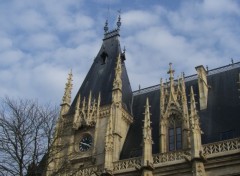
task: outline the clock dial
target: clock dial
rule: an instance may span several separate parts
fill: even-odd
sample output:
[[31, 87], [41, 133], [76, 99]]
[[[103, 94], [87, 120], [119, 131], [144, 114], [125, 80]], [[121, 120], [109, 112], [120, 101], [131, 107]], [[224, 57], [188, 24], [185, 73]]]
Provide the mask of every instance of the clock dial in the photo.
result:
[[79, 147], [80, 151], [83, 152], [87, 151], [88, 150], [92, 147], [93, 139], [92, 141], [92, 136], [89, 134], [87, 134], [83, 136], [80, 142]]

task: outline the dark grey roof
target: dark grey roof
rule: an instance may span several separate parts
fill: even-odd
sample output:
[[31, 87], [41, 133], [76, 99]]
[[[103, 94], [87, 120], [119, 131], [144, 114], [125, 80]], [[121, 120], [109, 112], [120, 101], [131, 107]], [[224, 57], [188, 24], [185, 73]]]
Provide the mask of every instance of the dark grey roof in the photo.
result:
[[[201, 128], [204, 133], [202, 136], [202, 142], [207, 143], [222, 140], [225, 138], [231, 138], [240, 136], [240, 99], [239, 97], [240, 93], [238, 92], [239, 86], [237, 83], [239, 80], [240, 66], [240, 62], [235, 64], [226, 66], [208, 71], [208, 75], [207, 77], [208, 83], [211, 87], [208, 93], [208, 105], [206, 110], [199, 111], [199, 103], [197, 106], [200, 118]], [[159, 135], [160, 93], [159, 89], [160, 85], [156, 85], [148, 88], [133, 92], [134, 95], [133, 100], [133, 108], [134, 123], [131, 125], [125, 141], [121, 155], [121, 159], [127, 158], [135, 156], [140, 156], [142, 151], [142, 130], [144, 115], [143, 116], [145, 102], [147, 97], [149, 98], [151, 116], [153, 141], [154, 141], [153, 148], [153, 153], [159, 153]], [[190, 94], [190, 87], [193, 86], [196, 101], [198, 101], [199, 96], [197, 75], [193, 75], [185, 78], [186, 89], [186, 93]]]
[[116, 60], [119, 54], [124, 57], [122, 60], [122, 81], [123, 85], [122, 89], [123, 95], [122, 99], [125, 106], [130, 113], [130, 109], [132, 98], [132, 92], [124, 61], [125, 57], [121, 50], [119, 39], [119, 30], [115, 30], [105, 34], [102, 45], [89, 71], [78, 92], [70, 108], [70, 112], [74, 110], [77, 98], [79, 94], [83, 97], [88, 98], [90, 90], [92, 92], [92, 96], [96, 98], [98, 97], [99, 92], [101, 92], [101, 105], [110, 104], [112, 100], [112, 94], [113, 82], [115, 74]]

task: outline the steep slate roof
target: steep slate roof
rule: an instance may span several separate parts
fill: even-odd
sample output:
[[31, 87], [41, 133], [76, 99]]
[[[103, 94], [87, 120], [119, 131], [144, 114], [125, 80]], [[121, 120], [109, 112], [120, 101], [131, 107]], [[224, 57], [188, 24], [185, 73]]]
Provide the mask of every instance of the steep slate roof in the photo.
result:
[[[240, 62], [208, 71], [207, 82], [211, 87], [208, 93], [208, 105], [206, 110], [199, 111], [199, 103], [197, 106], [200, 118], [201, 128], [204, 133], [202, 136], [202, 144], [222, 140], [226, 137], [228, 138], [232, 138], [240, 136], [240, 97], [239, 99], [240, 92], [238, 92], [239, 86], [237, 83], [239, 80], [240, 66]], [[153, 147], [153, 153], [159, 153], [159, 133], [160, 99], [160, 85], [156, 85], [151, 87], [133, 92], [133, 108], [134, 123], [131, 125], [125, 141], [121, 155], [121, 159], [123, 159], [142, 155], [142, 134], [142, 130], [144, 115], [143, 115], [146, 98], [149, 98], [151, 117], [152, 125], [152, 137], [154, 142]], [[185, 77], [186, 93], [190, 94], [190, 87], [193, 86], [196, 100], [197, 101], [199, 97], [197, 74], [187, 77]]]
[[[125, 53], [122, 53], [120, 44], [119, 39], [119, 29], [116, 29], [105, 34], [102, 45], [88, 73], [77, 94], [70, 108], [70, 112], [74, 110], [78, 95], [88, 98], [90, 90], [92, 92], [92, 96], [97, 98], [100, 91], [101, 95], [101, 105], [111, 104], [112, 100], [112, 94], [113, 82], [115, 74], [116, 60], [119, 54], [121, 55], [122, 59], [122, 86], [123, 84], [122, 90], [123, 94], [122, 99], [123, 99], [124, 107], [130, 112], [131, 108], [130, 108], [132, 100], [132, 91], [126, 69], [124, 61], [125, 57]], [[103, 61], [104, 55], [105, 55], [107, 60]]]

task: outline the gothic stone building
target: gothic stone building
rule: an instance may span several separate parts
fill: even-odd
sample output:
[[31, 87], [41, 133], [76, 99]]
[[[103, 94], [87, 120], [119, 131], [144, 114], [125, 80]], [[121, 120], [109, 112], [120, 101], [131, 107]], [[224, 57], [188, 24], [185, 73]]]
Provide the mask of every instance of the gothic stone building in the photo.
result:
[[121, 176], [161, 176], [166, 175], [203, 176], [240, 175], [240, 107], [239, 90], [240, 62], [207, 71], [203, 66], [196, 66], [196, 75], [189, 76], [181, 75], [179, 79], [174, 79], [174, 71], [171, 63], [168, 71], [169, 81], [162, 81], [158, 85], [132, 92], [125, 64], [125, 51], [120, 48], [119, 35], [120, 20], [117, 29], [109, 31], [106, 23], [104, 36], [102, 45], [86, 77], [73, 101], [71, 103], [72, 73], [69, 74], [61, 107], [60, 115], [55, 132], [55, 138], [48, 159], [49, 163], [45, 175], [65, 175], [88, 176], [108, 175]]

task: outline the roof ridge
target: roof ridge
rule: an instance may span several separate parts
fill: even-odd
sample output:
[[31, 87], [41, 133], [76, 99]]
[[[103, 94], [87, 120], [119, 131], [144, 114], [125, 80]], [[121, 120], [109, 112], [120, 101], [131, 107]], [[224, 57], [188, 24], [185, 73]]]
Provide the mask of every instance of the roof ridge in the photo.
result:
[[[236, 62], [236, 63], [229, 64], [224, 66], [212, 69], [207, 71], [207, 76], [213, 75], [219, 73], [230, 70], [237, 68], [239, 68], [240, 66], [240, 62]], [[161, 89], [160, 88], [160, 84], [156, 84], [158, 85], [155, 85], [141, 89], [133, 91], [133, 96], [139, 95], [150, 92], [157, 90]], [[187, 76], [183, 79], [185, 79], [185, 82], [187, 82], [197, 79], [197, 74], [192, 74], [194, 75]], [[178, 80], [176, 79], [173, 81], [175, 82]], [[166, 84], [165, 82], [164, 84]]]

